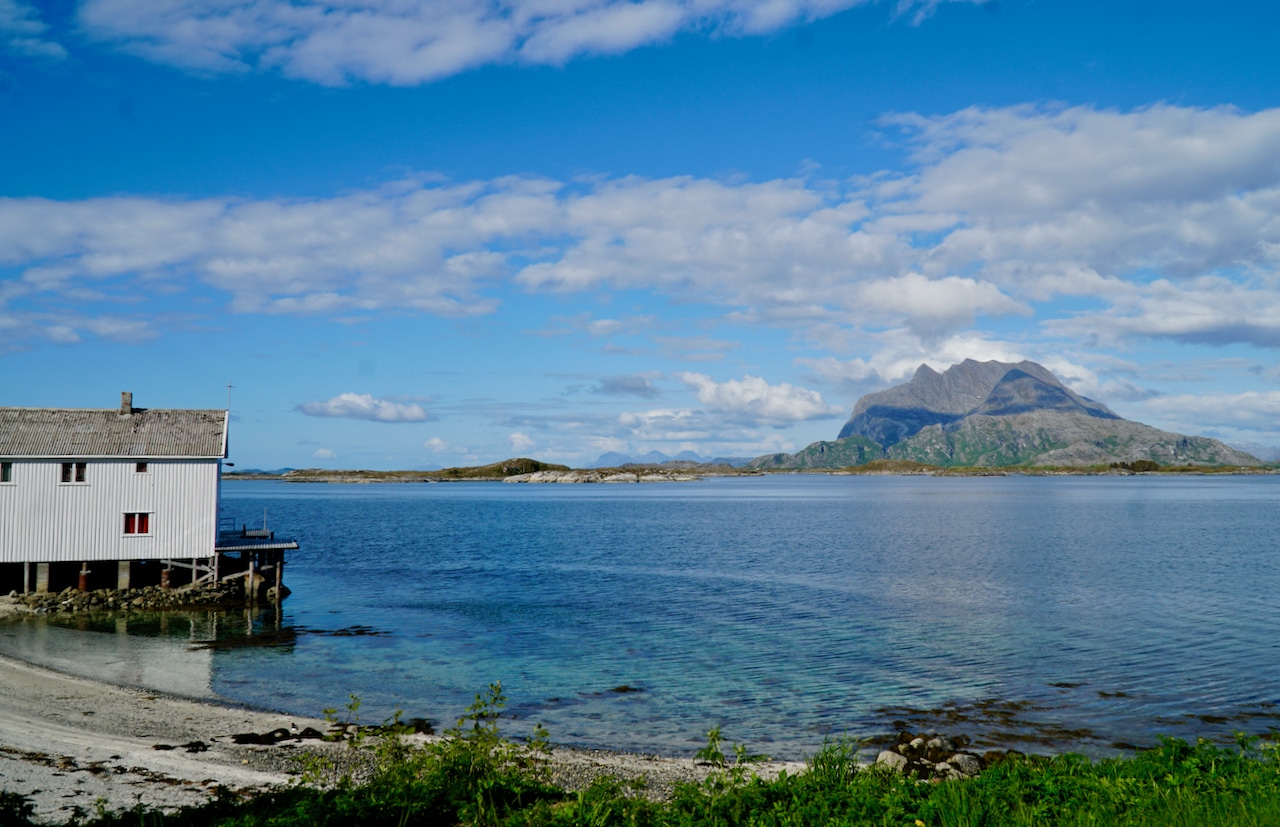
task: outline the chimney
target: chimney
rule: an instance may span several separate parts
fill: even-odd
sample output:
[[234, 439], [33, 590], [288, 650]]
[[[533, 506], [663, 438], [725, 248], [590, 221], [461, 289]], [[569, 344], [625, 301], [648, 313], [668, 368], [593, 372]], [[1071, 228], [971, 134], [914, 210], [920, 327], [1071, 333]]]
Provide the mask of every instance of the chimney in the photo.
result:
[[132, 393], [127, 391], [121, 392], [120, 415], [123, 416], [127, 416], [131, 415], [133, 410], [132, 401]]

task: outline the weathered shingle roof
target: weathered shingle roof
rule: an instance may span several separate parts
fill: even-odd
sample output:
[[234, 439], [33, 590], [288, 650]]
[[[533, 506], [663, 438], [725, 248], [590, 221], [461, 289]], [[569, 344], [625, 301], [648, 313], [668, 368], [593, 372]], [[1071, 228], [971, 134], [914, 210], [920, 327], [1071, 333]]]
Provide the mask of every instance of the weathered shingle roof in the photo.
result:
[[122, 415], [118, 409], [65, 409], [0, 407], [0, 457], [63, 457], [74, 458], [109, 457], [186, 457], [217, 458], [225, 456], [227, 416], [226, 410], [178, 410], [134, 409], [130, 415]]

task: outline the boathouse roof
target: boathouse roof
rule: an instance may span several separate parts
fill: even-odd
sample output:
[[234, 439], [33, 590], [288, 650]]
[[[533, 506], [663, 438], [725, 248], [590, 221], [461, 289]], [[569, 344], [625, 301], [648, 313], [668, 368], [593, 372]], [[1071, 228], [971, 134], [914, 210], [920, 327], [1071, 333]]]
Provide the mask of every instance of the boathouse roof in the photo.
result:
[[120, 409], [84, 409], [0, 407], [0, 457], [64, 458], [221, 458], [226, 456], [228, 416], [227, 410], [155, 409], [133, 408], [131, 394], [123, 394]]

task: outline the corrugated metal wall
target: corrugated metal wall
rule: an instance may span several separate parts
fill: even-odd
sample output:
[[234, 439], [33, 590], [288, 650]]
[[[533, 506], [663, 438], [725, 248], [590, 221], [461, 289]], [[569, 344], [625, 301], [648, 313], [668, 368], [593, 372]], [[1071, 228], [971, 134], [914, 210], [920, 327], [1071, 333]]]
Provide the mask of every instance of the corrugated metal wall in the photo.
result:
[[[54, 461], [12, 461], [12, 483], [0, 484], [0, 562], [67, 562], [195, 557], [211, 557], [216, 539], [219, 465], [216, 460], [188, 461], [148, 461], [146, 473], [137, 473], [135, 461], [88, 461], [86, 483], [62, 484], [61, 459]], [[149, 512], [150, 535], [124, 535], [124, 513]]]

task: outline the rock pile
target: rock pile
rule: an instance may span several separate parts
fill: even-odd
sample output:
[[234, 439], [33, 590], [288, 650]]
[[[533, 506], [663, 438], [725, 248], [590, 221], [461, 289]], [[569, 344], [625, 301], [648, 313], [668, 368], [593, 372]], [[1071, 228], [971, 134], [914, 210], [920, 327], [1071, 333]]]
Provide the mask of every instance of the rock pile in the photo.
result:
[[83, 592], [69, 588], [59, 593], [31, 594], [26, 597], [11, 593], [10, 598], [26, 605], [28, 611], [41, 614], [131, 610], [138, 611], [216, 607], [242, 605], [245, 601], [244, 583], [239, 580], [219, 585], [205, 585], [192, 588], [162, 589], [157, 586], [125, 590], [102, 589]]
[[879, 753], [875, 763], [919, 778], [942, 780], [975, 777], [984, 769], [1009, 757], [1010, 753], [1003, 751], [989, 751], [980, 755], [963, 749], [970, 743], [968, 737], [963, 735], [952, 738], [935, 734], [915, 735], [909, 732], [899, 732], [897, 744]]
[[687, 482], [701, 479], [697, 475], [684, 472], [662, 469], [646, 469], [634, 471], [611, 469], [589, 470], [549, 471], [542, 471], [506, 477], [502, 482], [511, 483], [553, 483], [570, 484], [603, 483]]

